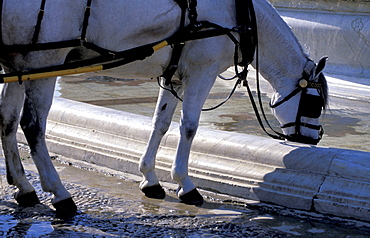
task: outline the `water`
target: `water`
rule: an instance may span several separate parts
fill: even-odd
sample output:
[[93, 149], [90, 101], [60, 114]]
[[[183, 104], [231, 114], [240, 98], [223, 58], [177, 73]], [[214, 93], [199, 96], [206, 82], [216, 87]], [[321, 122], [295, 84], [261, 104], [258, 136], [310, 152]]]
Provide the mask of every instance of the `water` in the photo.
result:
[[3, 237], [40, 237], [51, 233], [55, 230], [53, 227], [51, 222], [39, 222], [31, 220], [20, 220], [13, 217], [9, 215], [0, 215], [0, 236]]

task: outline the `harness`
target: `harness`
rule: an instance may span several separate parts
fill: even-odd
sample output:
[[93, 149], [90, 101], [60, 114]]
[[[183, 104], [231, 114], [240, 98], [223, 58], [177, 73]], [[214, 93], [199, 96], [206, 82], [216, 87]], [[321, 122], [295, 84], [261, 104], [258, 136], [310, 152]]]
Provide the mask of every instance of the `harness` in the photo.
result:
[[[287, 123], [281, 126], [282, 129], [290, 127], [294, 127], [295, 133], [287, 136], [285, 134], [284, 137], [290, 141], [316, 145], [322, 138], [324, 131], [321, 125], [315, 125], [300, 121], [302, 117], [315, 118], [319, 118], [321, 114], [321, 110], [325, 107], [324, 101], [321, 95], [317, 96], [308, 93], [308, 89], [314, 89], [319, 90], [323, 87], [322, 83], [313, 82], [308, 78], [311, 76], [306, 73], [305, 72], [301, 79], [298, 81], [297, 88], [281, 100], [273, 104], [269, 104], [271, 108], [275, 108], [283, 104], [293, 97], [300, 93], [301, 93], [301, 96], [295, 121]], [[301, 135], [300, 131], [301, 127], [305, 127], [311, 129], [319, 131], [319, 138], [315, 139]], [[304, 111], [302, 108], [309, 109]], [[311, 106], [315, 104], [315, 107]]]
[[[62, 65], [47, 67], [19, 72], [14, 72], [0, 75], [0, 83], [19, 82], [44, 78], [105, 70], [117, 67], [139, 60], [143, 60], [151, 55], [156, 51], [168, 45], [174, 45], [173, 54], [169, 65], [162, 76], [168, 78], [168, 82], [177, 69], [177, 63], [181, 55], [181, 51], [185, 42], [195, 40], [218, 36], [227, 35], [238, 47], [239, 43], [231, 32], [238, 32], [242, 27], [238, 26], [232, 29], [225, 28], [216, 24], [206, 21], [197, 22], [197, 14], [196, 10], [197, 0], [175, 0], [182, 10], [180, 29], [170, 37], [164, 40], [118, 52], [108, 50], [100, 47], [87, 41], [86, 36], [91, 8], [92, 0], [87, 0], [80, 38], [70, 40], [44, 43], [38, 43], [38, 36], [40, 31], [44, 13], [46, 0], [42, 0], [33, 36], [30, 44], [24, 45], [5, 45], [1, 40], [0, 47], [2, 53], [10, 53], [15, 52], [26, 53], [32, 51], [37, 51], [79, 47], [83, 46], [100, 54], [100, 56], [94, 58], [71, 63], [66, 63]], [[185, 17], [187, 9], [189, 13], [190, 24], [185, 27]], [[235, 0], [237, 6], [244, 5], [245, 0]], [[238, 19], [243, 19], [251, 16], [251, 14], [245, 15], [238, 14]], [[251, 58], [242, 51], [242, 57]], [[241, 40], [240, 45], [250, 44]], [[254, 29], [257, 27], [248, 26], [244, 27], [250, 29]], [[249, 5], [253, 7], [252, 0], [248, 0]], [[242, 61], [251, 62], [253, 58]], [[245, 32], [240, 32], [240, 36], [245, 35]], [[0, 0], [1, 8], [4, 0]], [[248, 13], [252, 10], [245, 9]], [[241, 21], [246, 23], [246, 20]]]

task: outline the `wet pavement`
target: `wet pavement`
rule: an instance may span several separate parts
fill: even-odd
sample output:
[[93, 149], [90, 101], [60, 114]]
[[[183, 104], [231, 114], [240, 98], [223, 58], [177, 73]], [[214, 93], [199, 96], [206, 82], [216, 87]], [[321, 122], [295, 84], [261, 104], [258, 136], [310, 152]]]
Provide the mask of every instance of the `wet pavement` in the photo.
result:
[[296, 211], [266, 204], [262, 204], [204, 192], [206, 199], [205, 204], [200, 207], [191, 206], [180, 203], [176, 197], [173, 189], [167, 188], [167, 195], [164, 200], [148, 199], [138, 190], [138, 179], [126, 174], [112, 172], [105, 169], [82, 165], [63, 158], [54, 157], [54, 163], [65, 185], [73, 196], [79, 209], [78, 213], [74, 218], [65, 221], [54, 218], [54, 212], [50, 207], [51, 195], [41, 191], [36, 170], [30, 158], [26, 146], [21, 146], [21, 155], [28, 178], [34, 186], [42, 204], [29, 208], [18, 207], [11, 195], [15, 192], [14, 187], [6, 185], [5, 178], [4, 163], [1, 159], [1, 183], [2, 191], [0, 203], [0, 236], [5, 237], [297, 237], [370, 237], [370, 224], [361, 222], [342, 219], [312, 213]]

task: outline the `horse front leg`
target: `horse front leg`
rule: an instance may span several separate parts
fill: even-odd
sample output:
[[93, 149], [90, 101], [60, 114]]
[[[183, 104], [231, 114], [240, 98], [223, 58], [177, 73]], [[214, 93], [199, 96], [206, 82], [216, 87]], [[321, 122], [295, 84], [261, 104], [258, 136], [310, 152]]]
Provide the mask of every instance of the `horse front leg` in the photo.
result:
[[199, 205], [203, 203], [203, 198], [199, 193], [188, 175], [188, 166], [190, 153], [192, 142], [196, 134], [199, 125], [199, 121], [202, 108], [215, 81], [216, 75], [212, 76], [212, 71], [204, 70], [206, 71], [194, 73], [198, 71], [193, 71], [193, 75], [185, 80], [185, 87], [180, 127], [180, 138], [178, 144], [176, 156], [172, 169], [172, 178], [179, 184], [179, 188], [177, 194], [181, 201], [187, 204], [195, 205]]
[[[155, 160], [158, 149], [161, 141], [163, 137], [168, 130], [171, 123], [172, 117], [178, 103], [178, 99], [173, 96], [172, 93], [167, 90], [161, 88], [160, 90], [152, 123], [153, 127], [147, 146], [146, 150], [140, 160], [139, 165], [139, 170], [143, 175], [143, 179], [140, 184], [140, 188], [147, 197], [161, 199], [165, 198], [165, 192], [161, 186], [155, 172]], [[175, 86], [175, 91], [181, 95], [182, 89], [181, 83]]]
[[33, 187], [26, 178], [25, 173], [20, 158], [17, 145], [16, 134], [19, 122], [20, 113], [24, 99], [24, 86], [17, 83], [13, 83], [9, 84], [4, 84], [2, 89], [0, 105], [0, 114], [1, 136], [3, 150], [5, 159], [7, 176], [7, 180], [10, 185], [14, 185], [18, 188], [18, 192], [14, 193], [14, 197], [20, 206], [27, 207], [40, 203]]
[[44, 191], [53, 193], [54, 197], [52, 201], [53, 206], [56, 208], [57, 216], [61, 217], [65, 217], [74, 215], [77, 209], [75, 204], [72, 199], [70, 194], [63, 185], [49, 155], [46, 145], [45, 139], [46, 121], [52, 102], [55, 83], [55, 79], [43, 79], [24, 83], [26, 86], [26, 95], [20, 124], [27, 140], [31, 151], [31, 156], [34, 161], [39, 173], [42, 187]]

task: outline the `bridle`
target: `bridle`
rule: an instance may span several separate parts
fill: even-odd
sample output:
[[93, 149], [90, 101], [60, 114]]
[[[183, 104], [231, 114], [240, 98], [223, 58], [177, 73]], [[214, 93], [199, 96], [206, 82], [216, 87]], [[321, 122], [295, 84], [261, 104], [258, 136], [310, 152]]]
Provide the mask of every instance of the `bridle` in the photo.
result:
[[[306, 122], [302, 122], [302, 117], [313, 118], [318, 118], [321, 116], [321, 112], [325, 107], [325, 102], [323, 94], [323, 88], [324, 86], [322, 82], [319, 82], [319, 77], [323, 77], [320, 71], [316, 76], [313, 68], [310, 73], [304, 72], [302, 76], [298, 81], [296, 88], [289, 94], [285, 97], [272, 105], [270, 101], [270, 107], [274, 109], [288, 101], [299, 93], [302, 93], [299, 101], [297, 113], [295, 121], [287, 123], [281, 126], [282, 129], [292, 127], [294, 127], [295, 133], [288, 135], [281, 135], [279, 132], [279, 136], [290, 141], [316, 145], [322, 138], [324, 131], [321, 125], [314, 125]], [[314, 130], [318, 130], [318, 138], [314, 139], [310, 137], [302, 135], [301, 131], [302, 126]], [[316, 89], [319, 93], [319, 95], [313, 95], [308, 93], [309, 89]], [[321, 59], [326, 61], [326, 58]]]

